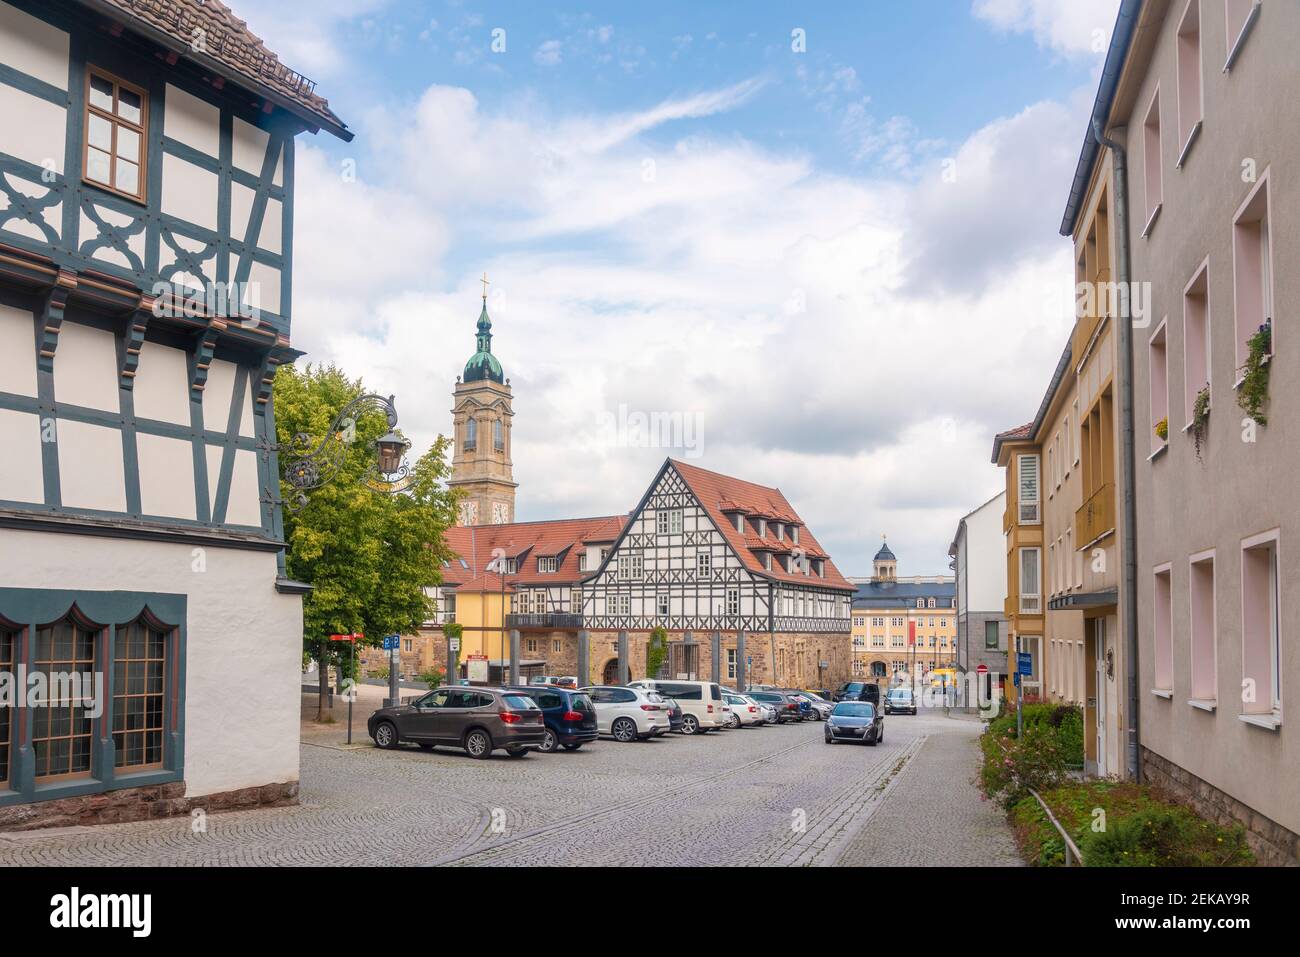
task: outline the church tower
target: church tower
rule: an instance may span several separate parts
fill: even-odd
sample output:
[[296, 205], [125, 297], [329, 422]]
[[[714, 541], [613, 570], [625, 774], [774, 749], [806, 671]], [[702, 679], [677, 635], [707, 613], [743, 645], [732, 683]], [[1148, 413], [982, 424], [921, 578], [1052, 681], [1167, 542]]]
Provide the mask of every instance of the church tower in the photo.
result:
[[896, 580], [896, 558], [886, 543], [882, 541], [882, 545], [874, 557], [873, 562], [873, 580], [877, 582], [891, 582]]
[[491, 352], [492, 326], [486, 307], [486, 275], [482, 310], [477, 323], [477, 350], [466, 364], [462, 378], [458, 378], [453, 395], [454, 450], [449, 486], [461, 490], [463, 496], [459, 505], [458, 524], [466, 526], [514, 522], [516, 484], [512, 478], [511, 440], [512, 410], [512, 390], [499, 361]]

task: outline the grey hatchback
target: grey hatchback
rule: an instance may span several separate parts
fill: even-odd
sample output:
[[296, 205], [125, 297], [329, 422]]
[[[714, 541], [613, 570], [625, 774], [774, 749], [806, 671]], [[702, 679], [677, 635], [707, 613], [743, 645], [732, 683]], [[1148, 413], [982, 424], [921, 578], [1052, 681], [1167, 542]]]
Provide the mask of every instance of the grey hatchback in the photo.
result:
[[510, 757], [521, 757], [542, 744], [545, 734], [543, 715], [535, 702], [525, 694], [500, 688], [470, 687], [448, 687], [435, 690], [407, 704], [379, 709], [368, 718], [368, 733], [380, 748], [392, 749], [409, 740], [429, 751], [438, 745], [462, 748], [473, 758], [488, 758], [493, 750], [504, 749]]

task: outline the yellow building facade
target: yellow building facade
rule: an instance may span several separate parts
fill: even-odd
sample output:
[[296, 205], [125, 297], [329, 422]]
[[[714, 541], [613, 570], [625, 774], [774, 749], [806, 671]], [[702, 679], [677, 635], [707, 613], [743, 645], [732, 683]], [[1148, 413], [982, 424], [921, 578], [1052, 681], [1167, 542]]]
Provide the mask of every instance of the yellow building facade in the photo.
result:
[[902, 673], [926, 675], [938, 669], [955, 667], [956, 635], [955, 580], [943, 577], [897, 577], [897, 558], [885, 544], [875, 555], [871, 579], [858, 582], [858, 591], [853, 603], [852, 632], [852, 672], [854, 676], [893, 681]]

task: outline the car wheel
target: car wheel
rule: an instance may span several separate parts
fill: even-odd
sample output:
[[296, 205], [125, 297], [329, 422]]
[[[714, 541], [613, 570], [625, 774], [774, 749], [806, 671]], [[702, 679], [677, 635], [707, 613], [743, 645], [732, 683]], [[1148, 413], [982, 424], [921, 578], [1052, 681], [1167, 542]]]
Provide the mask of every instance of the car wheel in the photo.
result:
[[682, 730], [685, 735], [693, 735], [699, 732], [700, 728], [698, 719], [693, 715], [687, 715], [684, 717]]
[[637, 732], [635, 723], [631, 718], [623, 717], [614, 721], [610, 731], [617, 742], [626, 743], [634, 740], [637, 736]]
[[486, 732], [480, 729], [474, 729], [467, 734], [465, 739], [464, 748], [472, 758], [483, 759], [490, 757], [492, 749], [491, 737]]
[[576, 751], [580, 749], [582, 745], [581, 743], [577, 743], [573, 744], [566, 744], [562, 747], [567, 751]]
[[386, 749], [394, 749], [398, 747], [400, 740], [394, 724], [387, 721], [383, 721], [376, 726], [374, 738], [376, 744], [379, 748]]
[[558, 740], [552, 731], [548, 728], [544, 733], [544, 737], [539, 749], [542, 753], [552, 753], [558, 749]]
[[741, 721], [738, 715], [733, 712], [729, 717], [727, 725], [730, 728], [735, 729], [741, 727]]
[[528, 753], [528, 749], [520, 747], [516, 748], [507, 748], [506, 751], [508, 757], [516, 759], [526, 757]]

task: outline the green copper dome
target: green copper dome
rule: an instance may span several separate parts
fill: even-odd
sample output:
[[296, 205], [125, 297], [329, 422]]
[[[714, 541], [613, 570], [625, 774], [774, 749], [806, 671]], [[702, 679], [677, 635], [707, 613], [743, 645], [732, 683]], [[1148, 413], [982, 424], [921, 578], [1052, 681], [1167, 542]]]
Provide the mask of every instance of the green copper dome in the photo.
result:
[[491, 322], [486, 309], [486, 300], [477, 323], [477, 351], [467, 362], [464, 370], [463, 381], [468, 382], [490, 380], [499, 383], [504, 383], [503, 369], [499, 361], [491, 352]]

